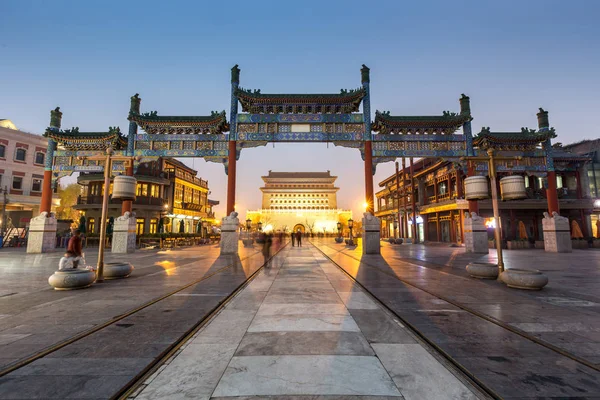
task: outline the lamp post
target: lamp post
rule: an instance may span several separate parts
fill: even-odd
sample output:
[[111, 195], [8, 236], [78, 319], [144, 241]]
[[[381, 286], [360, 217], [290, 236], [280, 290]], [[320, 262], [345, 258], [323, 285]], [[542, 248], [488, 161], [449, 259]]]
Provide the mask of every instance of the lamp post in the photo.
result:
[[348, 221], [349, 233], [349, 244], [352, 245], [353, 243], [352, 237], [353, 223], [354, 222], [353, 219], [349, 219]]
[[398, 220], [396, 219], [394, 219], [393, 223], [395, 235], [394, 235], [397, 240], [398, 237]]
[[250, 235], [251, 223], [251, 219], [247, 219], [246, 222], [246, 226], [247, 236], [248, 242], [250, 239]]
[[501, 236], [501, 222], [499, 212], [498, 193], [496, 181], [496, 169], [495, 162], [501, 160], [521, 160], [522, 156], [504, 157], [496, 157], [494, 154], [494, 149], [488, 147], [487, 152], [487, 157], [460, 157], [465, 160], [486, 161], [488, 164], [488, 172], [490, 180], [493, 214], [495, 223], [494, 234], [496, 245], [499, 272], [502, 273], [505, 269], [503, 259]]
[[339, 237], [342, 237], [342, 233], [341, 235], [342, 230], [342, 226], [341, 222], [337, 222], [337, 226], [338, 234]]
[[204, 220], [202, 220], [202, 236], [205, 240], [206, 239], [206, 235], [207, 233], [206, 229], [208, 225], [208, 221]]
[[2, 216], [0, 220], [0, 237], [4, 238], [4, 233], [7, 228], [6, 223], [7, 225], [6, 216], [6, 208], [8, 201], [8, 190], [6, 185], [4, 189], [0, 188], [0, 193], [4, 194], [3, 195]]

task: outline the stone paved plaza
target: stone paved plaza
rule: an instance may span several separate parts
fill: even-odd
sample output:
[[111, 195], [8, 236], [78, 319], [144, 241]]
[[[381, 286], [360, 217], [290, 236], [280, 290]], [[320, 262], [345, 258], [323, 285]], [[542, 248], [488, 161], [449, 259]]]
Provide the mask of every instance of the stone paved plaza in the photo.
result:
[[[327, 239], [314, 239], [301, 248], [274, 244], [279, 251], [268, 268], [260, 269], [264, 261], [259, 247], [240, 249], [240, 257], [219, 257], [218, 246], [203, 246], [161, 251], [139, 251], [126, 257], [136, 268], [131, 278], [104, 282], [80, 291], [52, 291], [47, 282], [61, 254], [28, 255], [18, 248], [0, 251], [0, 358], [3, 372], [42, 351], [45, 355], [0, 377], [0, 399], [54, 398], [107, 399], [120, 393], [133, 382], [139, 383], [130, 399], [196, 398], [383, 399], [387, 398], [440, 399], [499, 398], [510, 399], [600, 399], [600, 251], [578, 249], [569, 254], [553, 254], [538, 250], [505, 251], [507, 267], [541, 269], [551, 281], [541, 292], [514, 290], [496, 281], [483, 281], [468, 277], [464, 268], [469, 261], [494, 261], [495, 251], [486, 256], [467, 254], [459, 247], [382, 244], [381, 255], [363, 255], [360, 246], [351, 248]], [[226, 299], [228, 303], [172, 356], [165, 358], [184, 336]], [[156, 372], [139, 380], [147, 367], [162, 359]], [[252, 281], [231, 300], [229, 296], [252, 275]], [[87, 262], [94, 264], [96, 256], [88, 249]], [[107, 261], [117, 259], [108, 252]]]

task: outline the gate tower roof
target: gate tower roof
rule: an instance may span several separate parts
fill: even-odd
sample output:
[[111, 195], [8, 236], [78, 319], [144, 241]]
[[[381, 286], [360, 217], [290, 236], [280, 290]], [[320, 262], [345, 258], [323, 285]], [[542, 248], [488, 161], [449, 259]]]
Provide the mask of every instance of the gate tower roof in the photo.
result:
[[392, 116], [388, 113], [376, 111], [375, 120], [372, 125], [372, 130], [381, 134], [422, 134], [426, 133], [431, 134], [452, 134], [457, 130], [466, 122], [470, 120], [470, 115], [466, 115], [449, 113], [439, 116]]
[[556, 134], [554, 128], [545, 128], [538, 130], [525, 128], [521, 128], [521, 132], [491, 132], [489, 127], [483, 127], [482, 129], [473, 140], [473, 146], [481, 148], [494, 148], [500, 150], [517, 150], [524, 146], [535, 146], [549, 139], [555, 138]]
[[262, 94], [259, 89], [254, 91], [238, 88], [236, 94], [242, 106], [242, 111], [256, 114], [267, 113], [275, 114], [280, 113], [307, 114], [332, 113], [347, 113], [358, 112], [360, 104], [366, 93], [365, 88], [360, 88], [352, 90], [346, 90], [342, 89], [339, 94]]
[[225, 111], [220, 112], [214, 112], [209, 116], [158, 116], [156, 112], [140, 114], [130, 112], [128, 120], [136, 123], [145, 131], [150, 134], [221, 134], [229, 131], [229, 125], [227, 121]]
[[63, 130], [52, 128], [47, 128], [44, 134], [45, 137], [54, 140], [68, 150], [104, 150], [111, 146], [116, 150], [121, 150], [127, 148], [127, 139], [121, 133], [119, 127], [110, 127], [108, 132], [79, 132], [79, 127]]

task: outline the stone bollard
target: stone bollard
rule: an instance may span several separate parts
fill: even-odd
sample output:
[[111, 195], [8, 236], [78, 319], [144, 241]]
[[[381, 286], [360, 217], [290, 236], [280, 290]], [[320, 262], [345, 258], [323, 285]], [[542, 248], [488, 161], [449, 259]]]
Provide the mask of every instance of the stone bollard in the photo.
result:
[[221, 230], [220, 251], [220, 255], [238, 255], [238, 234], [237, 232], [239, 224], [238, 213], [233, 211], [230, 215], [222, 218]]
[[465, 248], [467, 253], [474, 253], [489, 254], [488, 246], [487, 231], [484, 218], [480, 217], [474, 212], [470, 213], [465, 211], [464, 226], [464, 232]]
[[362, 250], [363, 254], [380, 254], [380, 228], [381, 224], [379, 219], [372, 214], [365, 211], [362, 221], [362, 232], [363, 236], [362, 241]]
[[136, 214], [133, 212], [125, 212], [124, 215], [116, 218], [114, 225], [112, 241], [112, 253], [117, 254], [135, 253], [136, 245]]
[[56, 219], [54, 213], [42, 212], [40, 215], [30, 220], [30, 225], [27, 244], [27, 253], [46, 253], [55, 251], [56, 243], [57, 220]]
[[544, 217], [542, 221], [543, 229], [544, 245], [545, 251], [550, 252], [567, 253], [572, 251], [572, 244], [570, 234], [570, 227], [568, 218], [561, 216], [555, 212], [553, 212], [551, 217], [547, 212], [544, 212]]

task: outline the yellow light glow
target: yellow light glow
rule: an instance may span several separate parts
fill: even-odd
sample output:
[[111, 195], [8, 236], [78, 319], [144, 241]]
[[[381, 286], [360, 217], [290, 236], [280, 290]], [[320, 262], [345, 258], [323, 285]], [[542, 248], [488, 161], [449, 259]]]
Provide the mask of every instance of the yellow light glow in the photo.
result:
[[496, 226], [495, 219], [493, 218], [488, 218], [487, 220], [486, 218], [485, 224], [487, 228], [494, 228], [495, 230]]
[[363, 209], [366, 211], [368, 207], [368, 203], [366, 202], [364, 202], [363, 205]]

